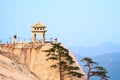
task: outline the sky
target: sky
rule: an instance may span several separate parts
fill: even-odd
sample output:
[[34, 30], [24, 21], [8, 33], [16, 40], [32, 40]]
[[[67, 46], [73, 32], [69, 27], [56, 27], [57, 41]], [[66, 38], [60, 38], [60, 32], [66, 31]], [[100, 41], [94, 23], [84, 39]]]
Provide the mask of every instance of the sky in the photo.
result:
[[[46, 40], [48, 40], [51, 38], [57, 38], [60, 43], [61, 41], [64, 45], [69, 46], [85, 46], [83, 47], [94, 46], [103, 43], [107, 43], [120, 44], [120, 0], [0, 0], [0, 39], [5, 42], [7, 41], [10, 42], [10, 38], [13, 38], [14, 34], [18, 36], [22, 42], [22, 39], [26, 38], [26, 40], [32, 38], [31, 27], [33, 25], [38, 22], [39, 22], [47, 26], [46, 31], [47, 29], [46, 36]], [[39, 36], [38, 36], [38, 37], [42, 38]]]

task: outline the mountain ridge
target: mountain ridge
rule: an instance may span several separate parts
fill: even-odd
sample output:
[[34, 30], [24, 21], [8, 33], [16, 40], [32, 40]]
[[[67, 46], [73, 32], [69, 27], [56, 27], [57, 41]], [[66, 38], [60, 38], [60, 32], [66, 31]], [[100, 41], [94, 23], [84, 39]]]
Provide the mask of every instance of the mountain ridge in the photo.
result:
[[[81, 58], [88, 57], [92, 58], [95, 62], [99, 63], [99, 65], [104, 67], [108, 72], [108, 76], [110, 76], [110, 79], [108, 80], [120, 80], [120, 76], [119, 78], [120, 72], [119, 73], [120, 69], [120, 59], [119, 61], [120, 57], [120, 45], [116, 45], [111, 43], [105, 43], [95, 46], [85, 48], [83, 47], [74, 47], [70, 48], [70, 49], [74, 54], [81, 65], [81, 66], [85, 65], [79, 61], [83, 59]], [[98, 80], [100, 78], [96, 77], [93, 77], [90, 79], [94, 80]]]
[[110, 77], [110, 79], [108, 80], [120, 80], [120, 76], [119, 78], [120, 72], [119, 73], [120, 69], [119, 66], [120, 68], [120, 61], [119, 60], [120, 56], [120, 52], [118, 53], [111, 53], [98, 56], [92, 58], [94, 59], [94, 60], [107, 69], [108, 73], [108, 74]]
[[75, 55], [84, 56], [94, 57], [99, 55], [111, 53], [118, 52], [120, 52], [120, 45], [116, 45], [111, 43], [103, 43], [101, 44], [96, 46], [88, 47], [69, 47], [69, 48]]

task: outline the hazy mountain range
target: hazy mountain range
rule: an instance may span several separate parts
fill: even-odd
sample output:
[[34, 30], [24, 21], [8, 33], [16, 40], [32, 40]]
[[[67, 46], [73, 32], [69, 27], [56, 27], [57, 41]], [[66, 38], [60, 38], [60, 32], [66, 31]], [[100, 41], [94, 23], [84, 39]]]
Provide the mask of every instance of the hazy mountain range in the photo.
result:
[[88, 47], [69, 47], [69, 48], [74, 54], [78, 56], [78, 55], [81, 56], [87, 56], [92, 57], [100, 55], [107, 54], [107, 53], [110, 54], [108, 53], [120, 52], [120, 45], [115, 45], [111, 43], [104, 43], [96, 46]]
[[[80, 61], [82, 58], [88, 56], [86, 57], [91, 57], [94, 61], [98, 62], [100, 66], [103, 66], [106, 70], [107, 68], [108, 74], [110, 77], [110, 79], [108, 80], [120, 80], [120, 75], [119, 77], [120, 73], [120, 59], [119, 61], [120, 57], [120, 45], [116, 45], [109, 43], [105, 43], [97, 46], [85, 48], [81, 47], [76, 47], [72, 48], [74, 47], [70, 48], [70, 49], [76, 57], [81, 65], [83, 66], [83, 62], [82, 64]], [[94, 77], [90, 80], [99, 80], [99, 78]]]
[[114, 53], [106, 54], [99, 56], [94, 57], [93, 59], [101, 65], [105, 67], [107, 69], [108, 73], [109, 77], [110, 75], [110, 80], [120, 80], [120, 59], [119, 61], [120, 57], [120, 52], [118, 53]]

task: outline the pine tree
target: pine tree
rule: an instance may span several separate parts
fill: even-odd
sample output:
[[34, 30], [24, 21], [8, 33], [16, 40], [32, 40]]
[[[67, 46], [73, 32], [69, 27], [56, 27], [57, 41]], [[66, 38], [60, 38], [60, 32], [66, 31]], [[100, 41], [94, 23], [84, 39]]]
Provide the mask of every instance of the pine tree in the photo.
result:
[[87, 80], [90, 80], [90, 77], [94, 76], [98, 76], [99, 77], [103, 80], [108, 80], [109, 76], [107, 76], [107, 70], [104, 68], [100, 66], [97, 65], [99, 64], [95, 62], [90, 58], [86, 57], [81, 60], [83, 62], [84, 60], [85, 64], [84, 67], [88, 69], [86, 70], [87, 76]]
[[56, 68], [59, 69], [60, 79], [60, 80], [64, 80], [64, 76], [67, 75], [72, 74], [70, 75], [75, 76], [80, 78], [84, 75], [78, 72], [79, 69], [80, 71], [79, 67], [75, 66], [72, 65], [76, 62], [72, 60], [74, 59], [69, 55], [69, 51], [65, 48], [62, 46], [61, 47], [61, 43], [51, 43], [52, 47], [50, 49], [46, 50], [44, 50], [44, 52], [48, 52], [47, 56], [47, 60], [53, 60], [57, 62], [59, 62], [52, 65], [50, 66], [52, 67], [56, 69]]

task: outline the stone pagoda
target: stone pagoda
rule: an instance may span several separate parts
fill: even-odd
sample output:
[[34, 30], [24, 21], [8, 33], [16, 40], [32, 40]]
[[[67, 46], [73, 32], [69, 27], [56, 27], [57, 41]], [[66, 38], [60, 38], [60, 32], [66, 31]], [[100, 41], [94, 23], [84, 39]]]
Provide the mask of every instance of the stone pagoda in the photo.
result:
[[36, 23], [36, 24], [32, 26], [32, 33], [33, 35], [32, 40], [34, 45], [36, 42], [36, 36], [37, 34], [41, 34], [42, 36], [42, 42], [41, 40], [43, 46], [45, 43], [45, 32], [48, 30], [45, 30], [46, 26], [42, 24], [40, 22]]

